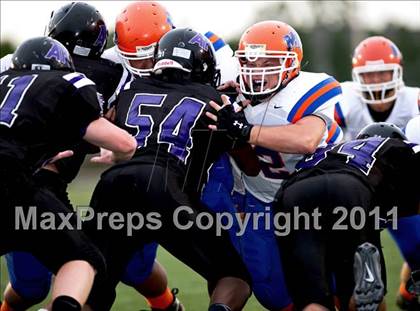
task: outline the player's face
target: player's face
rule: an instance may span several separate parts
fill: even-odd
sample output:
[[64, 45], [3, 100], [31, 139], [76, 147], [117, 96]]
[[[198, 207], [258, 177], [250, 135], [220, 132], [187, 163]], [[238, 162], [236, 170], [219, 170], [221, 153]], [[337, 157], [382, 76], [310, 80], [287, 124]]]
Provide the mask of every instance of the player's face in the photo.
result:
[[369, 84], [374, 84], [388, 82], [392, 80], [393, 75], [393, 71], [387, 70], [389, 71], [384, 71], [370, 72], [362, 73], [361, 75], [364, 83]]
[[[392, 81], [393, 75], [393, 71], [383, 71], [371, 72], [361, 73], [361, 78], [365, 84], [378, 84]], [[381, 112], [385, 111], [392, 107], [393, 103], [386, 102], [388, 103], [380, 103], [376, 105], [372, 105], [372, 109], [376, 111]], [[390, 89], [386, 91], [385, 98], [388, 98], [394, 95], [397, 89]], [[374, 91], [373, 95], [375, 99], [380, 100], [382, 96], [382, 91]]]
[[[264, 90], [271, 89], [276, 87], [279, 81], [279, 73], [269, 74], [263, 74], [263, 70], [266, 68], [280, 66], [280, 60], [276, 58], [259, 58], [252, 62], [246, 59], [243, 63], [244, 68], [245, 67], [254, 69], [261, 68], [261, 74], [257, 71], [253, 74], [251, 78], [247, 75], [244, 79], [245, 83], [250, 87], [251, 82], [254, 88], [262, 91]], [[261, 90], [261, 85], [264, 87]]]
[[135, 60], [129, 60], [131, 66], [138, 69], [152, 69], [153, 67], [153, 59], [151, 58], [147, 58], [149, 59]]

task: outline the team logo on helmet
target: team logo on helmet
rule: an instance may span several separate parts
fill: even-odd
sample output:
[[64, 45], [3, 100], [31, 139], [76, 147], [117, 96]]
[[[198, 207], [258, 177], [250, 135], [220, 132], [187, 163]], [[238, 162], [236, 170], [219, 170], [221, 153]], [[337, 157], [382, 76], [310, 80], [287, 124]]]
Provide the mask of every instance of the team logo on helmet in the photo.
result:
[[209, 45], [207, 40], [204, 36], [199, 33], [197, 33], [194, 37], [189, 40], [188, 43], [193, 44], [197, 44], [201, 48], [206, 51], [208, 51]]
[[64, 64], [68, 64], [69, 55], [67, 50], [63, 48], [54, 42], [51, 42], [52, 45], [51, 46], [49, 50], [45, 56], [46, 59], [54, 59], [58, 62]]
[[100, 31], [98, 37], [94, 43], [93, 46], [97, 46], [101, 47], [104, 46], [105, 43], [107, 38], [107, 30], [105, 25], [100, 25]]
[[291, 51], [296, 48], [301, 48], [301, 43], [297, 35], [294, 31], [290, 31], [289, 33], [284, 36], [284, 39], [287, 44], [288, 50]]

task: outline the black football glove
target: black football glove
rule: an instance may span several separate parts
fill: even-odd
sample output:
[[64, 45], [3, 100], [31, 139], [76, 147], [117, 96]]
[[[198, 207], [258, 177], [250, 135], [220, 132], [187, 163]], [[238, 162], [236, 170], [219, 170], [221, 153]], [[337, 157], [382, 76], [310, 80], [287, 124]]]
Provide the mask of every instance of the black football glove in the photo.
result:
[[218, 119], [217, 126], [219, 130], [226, 130], [229, 137], [236, 141], [243, 142], [248, 142], [250, 138], [251, 130], [253, 125], [249, 124], [245, 117], [243, 110], [235, 113], [233, 105], [227, 105], [218, 111]]

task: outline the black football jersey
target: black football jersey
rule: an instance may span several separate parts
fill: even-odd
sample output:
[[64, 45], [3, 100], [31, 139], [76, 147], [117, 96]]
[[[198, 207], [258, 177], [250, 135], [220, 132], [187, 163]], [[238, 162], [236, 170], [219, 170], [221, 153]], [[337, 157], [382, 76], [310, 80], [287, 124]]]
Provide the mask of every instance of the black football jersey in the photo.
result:
[[[99, 58], [92, 59], [75, 55], [74, 54], [73, 59], [75, 65], [76, 71], [84, 74], [96, 84], [97, 91], [102, 109], [106, 111], [108, 106], [108, 102], [115, 92], [119, 85], [122, 84], [123, 69], [121, 64], [117, 64], [109, 60]], [[74, 152], [73, 156], [56, 162], [56, 166], [60, 174], [60, 176], [65, 182], [70, 183], [78, 174], [87, 154], [98, 153], [100, 149], [84, 141], [71, 148]]]
[[233, 147], [233, 142], [227, 137], [226, 132], [209, 130], [208, 125], [213, 122], [205, 115], [205, 111], [213, 110], [208, 104], [211, 100], [220, 103], [220, 94], [212, 87], [197, 83], [180, 84], [164, 82], [153, 78], [138, 78], [128, 84], [120, 94], [116, 109], [116, 124], [132, 134], [137, 140], [138, 148], [132, 161], [161, 165], [179, 173], [184, 177], [185, 186], [196, 191], [200, 190], [201, 184], [207, 180], [207, 171], [210, 165], [224, 152]]
[[58, 152], [68, 149], [81, 140], [88, 125], [99, 117], [101, 112], [95, 84], [84, 75], [76, 72], [52, 71], [24, 71], [8, 70], [0, 75], [0, 154], [11, 156], [22, 160], [27, 167], [33, 170], [40, 167], [44, 161], [53, 156]]
[[379, 204], [383, 205], [404, 207], [407, 210], [416, 211], [418, 207], [420, 194], [420, 187], [417, 181], [420, 175], [420, 145], [416, 145], [399, 139], [373, 137], [366, 139], [349, 141], [336, 145], [329, 145], [323, 148], [319, 148], [313, 155], [307, 156], [298, 163], [296, 167], [298, 172], [297, 176], [301, 175], [325, 172], [339, 172], [351, 174], [358, 176], [375, 193], [375, 197]]
[[114, 94], [120, 84], [123, 77], [123, 73], [124, 71], [122, 65], [109, 60], [100, 58], [92, 59], [75, 55], [71, 57], [73, 57], [74, 64], [77, 71], [86, 75], [86, 77], [95, 82], [98, 92], [102, 95], [104, 102], [104, 108], [106, 108], [109, 100]]

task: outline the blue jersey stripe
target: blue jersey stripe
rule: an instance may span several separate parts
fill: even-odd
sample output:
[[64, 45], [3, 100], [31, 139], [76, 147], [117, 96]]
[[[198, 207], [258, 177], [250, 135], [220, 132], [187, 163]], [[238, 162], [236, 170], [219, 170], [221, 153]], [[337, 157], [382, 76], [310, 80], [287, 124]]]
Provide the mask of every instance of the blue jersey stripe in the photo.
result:
[[213, 43], [213, 48], [214, 46], [215, 51], [219, 51], [218, 50], [226, 45], [223, 39], [219, 38], [221, 39], [219, 39]]
[[208, 39], [214, 35], [214, 33], [210, 31], [209, 31], [204, 34], [206, 38], [207, 36]]
[[83, 79], [84, 78], [86, 77], [82, 74], [80, 75], [79, 75], [69, 80], [70, 83], [74, 84], [79, 81]]
[[221, 48], [226, 45], [226, 44], [223, 39], [214, 34], [213, 32], [209, 31], [204, 34], [206, 38], [210, 39], [209, 40], [212, 44], [215, 50], [216, 51], [217, 51]]
[[304, 111], [303, 116], [305, 116], [312, 113], [317, 109], [323, 104], [332, 98], [342, 93], [340, 85], [330, 90], [326, 93], [319, 97]]
[[[316, 99], [313, 103], [310, 104], [302, 114], [302, 118], [309, 115], [314, 112], [323, 104], [332, 98], [342, 93], [341, 88], [340, 86], [337, 86]], [[292, 122], [294, 115], [289, 120], [290, 115], [290, 113], [288, 118], [289, 122]]]
[[336, 115], [338, 118], [338, 120], [336, 120], [339, 124], [341, 126], [346, 127], [344, 115], [343, 113], [339, 102], [338, 101], [335, 105], [335, 111], [337, 115]]
[[341, 129], [338, 125], [335, 130], [335, 132], [331, 138], [329, 142], [330, 143], [337, 143], [336, 141], [340, 134], [342, 130]]
[[330, 77], [326, 79], [317, 84], [304, 94], [294, 106], [289, 114], [288, 119], [289, 122], [292, 122], [293, 119], [299, 109], [309, 97], [313, 94], [318, 90], [328, 84], [334, 81], [335, 81], [335, 79], [331, 77]]

